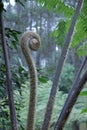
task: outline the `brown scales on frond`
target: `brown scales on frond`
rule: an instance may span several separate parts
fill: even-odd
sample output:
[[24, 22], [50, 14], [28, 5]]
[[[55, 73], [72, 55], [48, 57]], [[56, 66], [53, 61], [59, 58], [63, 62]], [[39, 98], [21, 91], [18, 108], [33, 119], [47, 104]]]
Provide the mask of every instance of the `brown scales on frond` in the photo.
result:
[[30, 53], [30, 49], [34, 50], [35, 51], [40, 47], [40, 43], [41, 44], [39, 35], [37, 33], [30, 31], [25, 32], [22, 36], [21, 41], [21, 45], [22, 51], [25, 57], [26, 61], [27, 62], [30, 74], [30, 98], [29, 105], [28, 114], [27, 123], [26, 130], [34, 130], [35, 128], [34, 129], [35, 125], [35, 118], [36, 104], [37, 88], [37, 81], [38, 83], [37, 78], [37, 73], [36, 68]]

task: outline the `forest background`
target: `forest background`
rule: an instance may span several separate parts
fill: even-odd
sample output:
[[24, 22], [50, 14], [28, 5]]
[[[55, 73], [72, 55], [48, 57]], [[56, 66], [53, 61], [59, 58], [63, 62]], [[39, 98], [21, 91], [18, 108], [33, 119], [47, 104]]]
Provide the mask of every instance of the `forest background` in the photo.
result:
[[[6, 42], [7, 44], [10, 63], [10, 67], [12, 75], [12, 85], [14, 90], [14, 94], [15, 104], [17, 114], [17, 118], [19, 125], [20, 130], [24, 130], [25, 129], [27, 113], [29, 89], [28, 76], [28, 69], [24, 58], [21, 51], [20, 44], [20, 40], [22, 33], [27, 30], [31, 30], [36, 32], [40, 35], [41, 39], [41, 46], [38, 52], [31, 52], [37, 67], [39, 83], [38, 90], [37, 116], [36, 123], [36, 130], [41, 129], [42, 122], [43, 122], [46, 105], [49, 95], [55, 73], [59, 59], [60, 58], [62, 49], [64, 45], [64, 41], [66, 37], [73, 15], [77, 5], [78, 0], [65, 0], [63, 1], [59, 0], [55, 0], [53, 3], [52, 0], [48, 1], [42, 0], [18, 0], [12, 4], [12, 1], [3, 0], [4, 8], [4, 20], [5, 28]], [[87, 1], [85, 0], [81, 11], [77, 20], [77, 23], [75, 27], [74, 32], [69, 49], [65, 63], [61, 75], [58, 86], [60, 90], [58, 90], [54, 107], [54, 111], [52, 117], [50, 129], [51, 130], [54, 126], [63, 106], [73, 82], [77, 74], [81, 64], [85, 58], [87, 54]], [[81, 93], [73, 108], [73, 109], [65, 126], [64, 130], [75, 130], [77, 126], [77, 130], [86, 130], [87, 128], [87, 85], [85, 85], [84, 89]], [[10, 123], [8, 101], [8, 96], [6, 86], [6, 71], [1, 43], [1, 40], [0, 43], [0, 98], [0, 130], [10, 130]], [[86, 63], [81, 75], [86, 71], [87, 65]]]

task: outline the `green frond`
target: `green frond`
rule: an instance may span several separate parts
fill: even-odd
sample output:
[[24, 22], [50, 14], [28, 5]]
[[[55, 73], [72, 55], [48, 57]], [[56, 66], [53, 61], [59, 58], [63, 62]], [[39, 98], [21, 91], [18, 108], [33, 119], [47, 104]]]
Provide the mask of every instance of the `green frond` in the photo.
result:
[[78, 55], [81, 56], [86, 56], [87, 54], [87, 41], [86, 43], [79, 47], [77, 51]]
[[[75, 30], [71, 45], [72, 49], [73, 48], [79, 45], [80, 47], [80, 44], [85, 40], [83, 39], [87, 39], [87, 0], [85, 0], [84, 3], [83, 7], [79, 16]], [[87, 48], [85, 48], [81, 46], [78, 50], [78, 54], [81, 55], [85, 55], [87, 50], [84, 49], [87, 49]], [[83, 52], [80, 52], [81, 51]]]

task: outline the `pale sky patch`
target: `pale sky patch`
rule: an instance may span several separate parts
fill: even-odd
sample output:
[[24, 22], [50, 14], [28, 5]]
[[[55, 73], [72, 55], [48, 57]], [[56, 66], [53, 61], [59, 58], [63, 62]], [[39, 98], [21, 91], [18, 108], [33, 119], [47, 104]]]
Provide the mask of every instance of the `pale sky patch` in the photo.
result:
[[15, 4], [15, 0], [10, 0], [11, 5], [14, 6]]

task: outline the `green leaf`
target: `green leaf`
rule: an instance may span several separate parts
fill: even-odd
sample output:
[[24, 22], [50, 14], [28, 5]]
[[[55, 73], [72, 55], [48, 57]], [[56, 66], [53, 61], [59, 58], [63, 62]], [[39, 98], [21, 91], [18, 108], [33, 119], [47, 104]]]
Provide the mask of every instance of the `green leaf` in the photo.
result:
[[17, 50], [17, 46], [16, 41], [13, 40], [12, 43], [14, 47], [15, 50]]
[[81, 113], [87, 113], [87, 108], [86, 108], [82, 110]]
[[50, 0], [50, 1], [50, 5], [48, 0], [47, 0], [46, 0], [44, 5], [46, 5], [44, 6], [50, 9], [50, 11], [54, 11], [52, 10], [57, 6], [58, 2], [58, 0]]
[[86, 56], [87, 54], [87, 43], [83, 44], [85, 45], [80, 46], [77, 50], [78, 55], [81, 56]]
[[25, 71], [27, 71], [27, 69], [23, 66], [19, 66], [18, 68], [18, 72], [21, 73]]
[[[84, 40], [85, 39], [87, 39], [87, 0], [84, 0], [84, 2], [83, 7], [79, 16], [77, 22], [74, 34], [72, 41], [71, 47], [74, 48], [74, 47], [78, 47], [78, 45], [82, 43]], [[79, 55], [81, 55], [82, 56], [87, 54], [85, 50], [85, 53], [83, 49], [82, 51], [83, 51], [81, 54], [81, 49], [79, 53], [78, 51]]]
[[79, 94], [82, 96], [87, 96], [87, 91], [83, 91]]
[[59, 24], [57, 26], [55, 31], [54, 32], [53, 31], [51, 35], [55, 37], [57, 41], [57, 43], [59, 46], [63, 46], [63, 42], [65, 37], [66, 28], [66, 24], [65, 20], [60, 20]]
[[[10, 45], [13, 45], [13, 46], [16, 51], [18, 47], [17, 44], [19, 40], [19, 37], [18, 36], [22, 33], [20, 32], [19, 31], [8, 28], [5, 28], [5, 33], [8, 40], [9, 38], [10, 42], [8, 42], [8, 44], [11, 48], [12, 46]], [[11, 44], [11, 43], [12, 43], [12, 44]]]
[[39, 76], [39, 81], [43, 83], [47, 83], [48, 80], [47, 77], [41, 76], [40, 78]]

